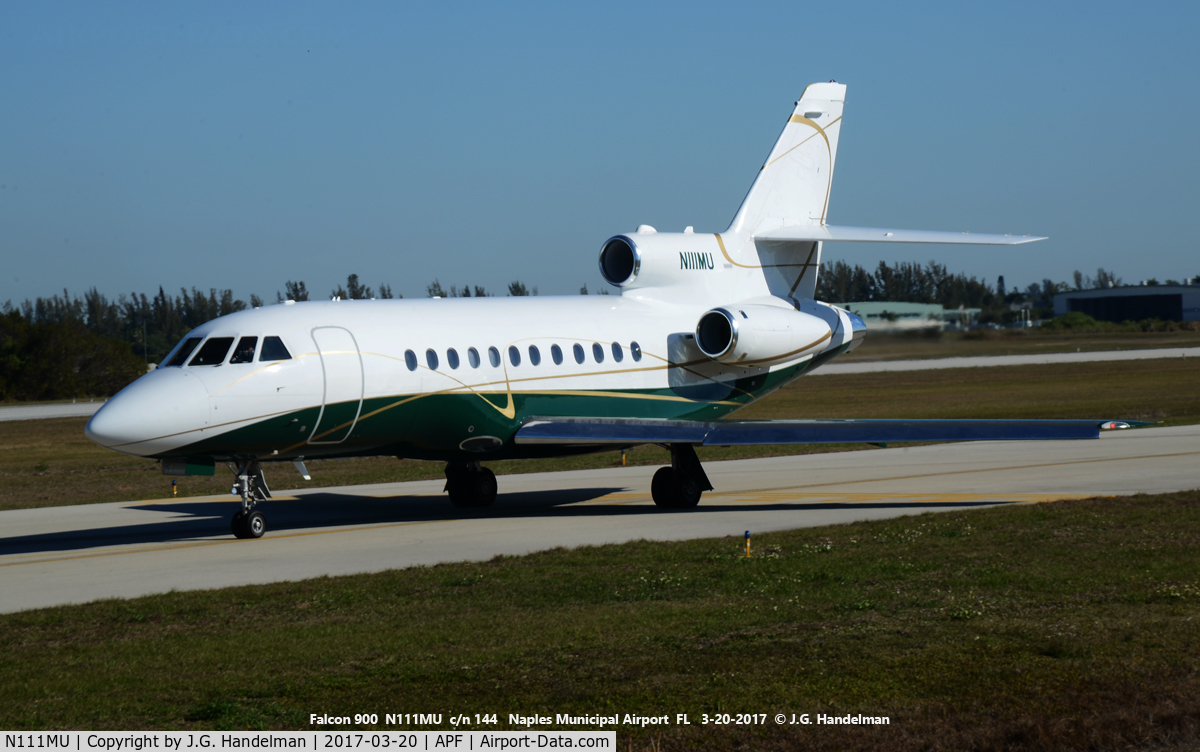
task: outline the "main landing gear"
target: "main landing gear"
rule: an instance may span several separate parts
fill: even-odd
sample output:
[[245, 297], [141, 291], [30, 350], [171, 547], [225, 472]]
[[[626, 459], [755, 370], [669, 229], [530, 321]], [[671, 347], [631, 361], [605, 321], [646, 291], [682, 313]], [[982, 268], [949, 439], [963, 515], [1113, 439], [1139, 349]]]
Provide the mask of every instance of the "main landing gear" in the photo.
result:
[[666, 447], [671, 451], [672, 465], [658, 470], [653, 477], [651, 487], [652, 497], [657, 507], [675, 509], [693, 508], [697, 505], [703, 492], [713, 488], [691, 444], [672, 444]]
[[457, 508], [487, 508], [494, 502], [497, 494], [497, 483], [495, 475], [491, 470], [481, 467], [478, 462], [451, 462], [446, 465], [445, 473], [447, 480], [444, 490], [448, 492], [451, 503]]
[[242, 508], [232, 518], [231, 527], [233, 533], [238, 539], [259, 538], [266, 532], [266, 521], [264, 513], [253, 508], [260, 502], [271, 497], [260, 463], [255, 459], [237, 461], [237, 465], [234, 469], [237, 479], [232, 491], [241, 496]]

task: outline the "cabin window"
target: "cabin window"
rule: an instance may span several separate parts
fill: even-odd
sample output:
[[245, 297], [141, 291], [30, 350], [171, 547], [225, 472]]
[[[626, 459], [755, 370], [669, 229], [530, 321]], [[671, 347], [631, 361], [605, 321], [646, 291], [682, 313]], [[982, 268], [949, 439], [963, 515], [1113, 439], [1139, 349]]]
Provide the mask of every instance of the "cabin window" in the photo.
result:
[[213, 337], [208, 339], [189, 363], [190, 366], [218, 366], [222, 364], [233, 343], [233, 337]]
[[460, 364], [460, 359], [455, 349], [451, 348], [447, 350], [447, 361], [452, 370], [454, 370], [458, 368]]
[[528, 349], [529, 357], [531, 363], [534, 367], [540, 365], [541, 358], [539, 349], [534, 345], [530, 345]]
[[594, 359], [596, 363], [602, 363], [604, 360], [604, 351], [602, 346], [598, 343], [594, 343], [592, 347], [593, 355]]
[[231, 364], [253, 363], [258, 337], [242, 337], [239, 341], [230, 360]]
[[561, 348], [555, 343], [551, 348], [552, 359], [555, 365], [561, 365], [563, 361], [563, 356]]
[[501, 363], [501, 359], [500, 354], [496, 347], [493, 346], [488, 348], [489, 360], [493, 368], [500, 367]]
[[280, 337], [276, 336], [269, 336], [264, 338], [263, 344], [259, 356], [259, 362], [286, 360], [291, 359], [291, 355], [283, 343]]
[[615, 362], [621, 362], [623, 359], [623, 351], [621, 346], [618, 342], [613, 342], [611, 346], [612, 355]]
[[182, 366], [202, 340], [202, 337], [191, 337], [184, 340], [177, 350], [175, 354], [166, 365], [174, 367]]
[[468, 360], [471, 367], [476, 369], [480, 367], [481, 361], [478, 351], [473, 347], [468, 349], [467, 353], [468, 355]]
[[585, 351], [581, 344], [577, 343], [573, 345], [573, 352], [576, 363], [583, 364], [585, 360]]
[[427, 349], [426, 354], [426, 361], [428, 366], [431, 370], [435, 370], [438, 368], [439, 362], [437, 354], [433, 349]]
[[519, 349], [515, 346], [510, 346], [508, 349], [509, 360], [512, 366], [516, 367], [520, 365], [521, 359]]
[[631, 342], [630, 346], [631, 356], [635, 362], [640, 361], [642, 357], [642, 352], [639, 344], [635, 341], [636, 342]]
[[405, 363], [410, 371], [415, 371], [418, 367], [418, 360], [416, 354], [411, 349], [405, 351]]

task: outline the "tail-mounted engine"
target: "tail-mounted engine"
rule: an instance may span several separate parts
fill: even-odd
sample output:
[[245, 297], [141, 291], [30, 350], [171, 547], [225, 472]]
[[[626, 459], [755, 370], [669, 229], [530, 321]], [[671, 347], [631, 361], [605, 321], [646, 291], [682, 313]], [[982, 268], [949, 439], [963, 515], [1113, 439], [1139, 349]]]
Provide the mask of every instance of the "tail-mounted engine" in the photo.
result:
[[606, 281], [625, 290], [670, 285], [682, 282], [705, 282], [724, 265], [719, 245], [713, 235], [688, 233], [661, 233], [645, 228], [636, 233], [615, 236], [606, 241], [599, 255], [599, 268]]
[[701, 315], [696, 328], [695, 341], [704, 354], [717, 361], [749, 365], [768, 365], [773, 362], [798, 358], [810, 351], [823, 349], [832, 335], [831, 327], [824, 319], [799, 311], [763, 304], [746, 304], [718, 307]]

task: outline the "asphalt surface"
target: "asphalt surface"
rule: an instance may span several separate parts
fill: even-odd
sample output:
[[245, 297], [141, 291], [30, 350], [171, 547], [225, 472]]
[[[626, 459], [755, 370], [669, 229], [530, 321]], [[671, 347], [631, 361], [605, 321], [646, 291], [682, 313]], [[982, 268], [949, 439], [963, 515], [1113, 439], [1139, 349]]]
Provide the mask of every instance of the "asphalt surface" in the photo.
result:
[[[634, 467], [499, 477], [501, 495], [492, 509], [467, 511], [451, 508], [437, 481], [304, 490], [262, 504], [270, 529], [261, 540], [235, 540], [227, 522], [239, 504], [229, 496], [0, 511], [0, 613], [97, 599], [290, 580], [519, 554], [551, 548], [624, 542], [637, 539], [672, 540], [754, 533], [1018, 502], [1038, 502], [1091, 496], [1173, 491], [1200, 487], [1200, 426], [1117, 430], [1092, 441], [966, 443], [705, 463], [714, 487], [694, 510], [667, 512], [654, 508], [648, 493], [653, 467]], [[273, 465], [267, 474], [294, 472], [289, 465]]]

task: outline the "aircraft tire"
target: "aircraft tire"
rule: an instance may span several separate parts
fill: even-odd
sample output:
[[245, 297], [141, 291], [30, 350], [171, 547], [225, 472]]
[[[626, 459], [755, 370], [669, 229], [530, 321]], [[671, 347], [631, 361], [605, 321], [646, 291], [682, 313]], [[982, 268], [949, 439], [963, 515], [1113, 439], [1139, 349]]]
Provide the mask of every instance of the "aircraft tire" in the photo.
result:
[[457, 508], [487, 508], [495, 501], [498, 486], [494, 473], [485, 467], [477, 471], [473, 471], [457, 475], [447, 482], [447, 489], [451, 503]]
[[243, 508], [234, 514], [231, 520], [231, 530], [235, 537], [239, 539], [249, 538], [249, 532], [246, 526], [246, 513]]
[[472, 476], [466, 463], [452, 462], [447, 464], [445, 471], [446, 479], [445, 489], [452, 505], [457, 508], [472, 508], [472, 485], [471, 480]]
[[694, 508], [700, 500], [701, 492], [695, 482], [671, 467], [663, 467], [656, 472], [652, 480], [651, 493], [656, 506], [669, 509], [681, 509]]
[[471, 508], [473, 505], [470, 484], [467, 479], [456, 477], [447, 481], [446, 488], [450, 502], [455, 508]]
[[266, 530], [266, 522], [265, 515], [260, 511], [253, 511], [245, 517], [244, 525], [246, 532], [246, 537], [256, 539], [262, 537]]
[[677, 499], [678, 503], [676, 508], [685, 509], [695, 508], [698, 504], [701, 498], [702, 492], [696, 482], [681, 473], [677, 473], [679, 487]]
[[495, 474], [489, 468], [482, 468], [477, 472], [472, 474], [472, 483], [475, 494], [475, 506], [479, 508], [490, 507], [495, 501], [498, 490], [498, 485]]
[[653, 477], [651, 487], [652, 497], [656, 506], [663, 508], [678, 508], [679, 485], [676, 476], [676, 471], [670, 467], [661, 467]]

